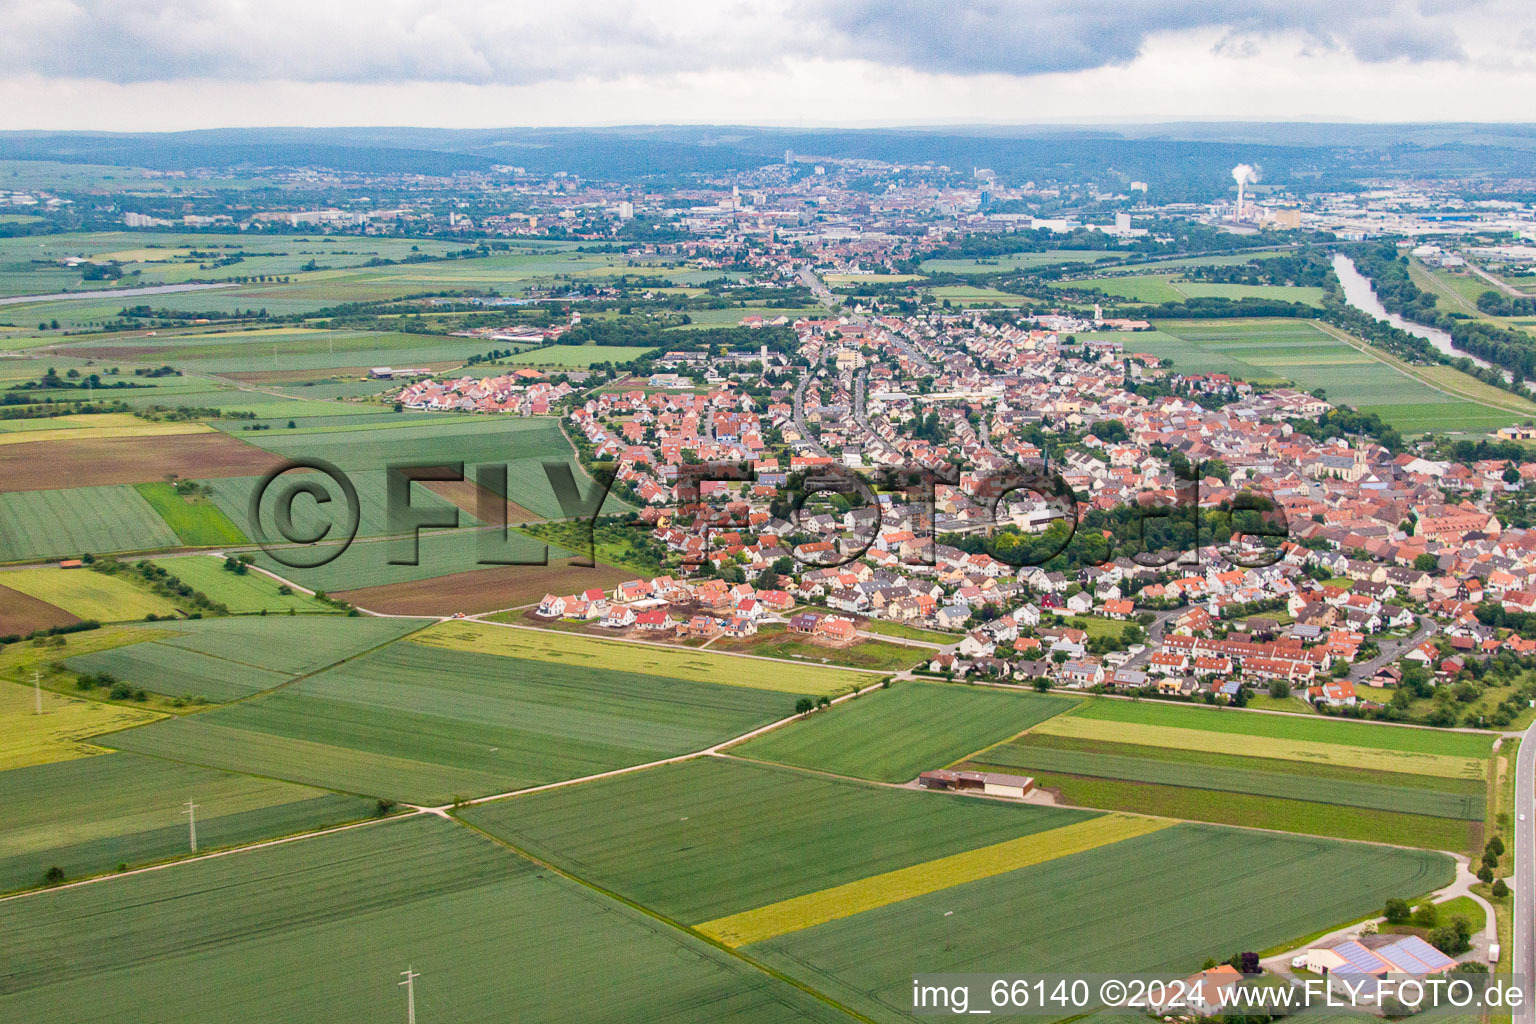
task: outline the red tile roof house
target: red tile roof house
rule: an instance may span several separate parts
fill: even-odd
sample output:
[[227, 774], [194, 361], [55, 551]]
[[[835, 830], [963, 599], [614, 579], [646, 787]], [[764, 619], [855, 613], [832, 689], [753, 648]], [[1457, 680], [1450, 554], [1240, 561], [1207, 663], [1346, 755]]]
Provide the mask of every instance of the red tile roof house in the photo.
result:
[[653, 610], [640, 613], [636, 618], [636, 626], [642, 630], [657, 632], [667, 631], [673, 628], [675, 622], [665, 610]]
[[651, 596], [651, 584], [642, 580], [634, 580], [620, 584], [615, 590], [613, 600], [620, 603], [629, 603], [646, 599]]
[[818, 633], [836, 642], [850, 642], [856, 637], [856, 627], [852, 620], [835, 616], [827, 616], [821, 620], [817, 628]]
[[1174, 652], [1160, 651], [1151, 655], [1148, 662], [1146, 671], [1151, 674], [1182, 675], [1187, 671], [1189, 663], [1188, 656]]
[[1352, 706], [1357, 703], [1357, 695], [1352, 682], [1347, 679], [1329, 681], [1319, 686], [1313, 686], [1308, 689], [1308, 699], [1315, 703], [1321, 701], [1333, 707]]
[[1105, 602], [1103, 608], [1103, 614], [1109, 618], [1118, 619], [1129, 619], [1134, 612], [1134, 603], [1128, 599], [1112, 599]]
[[576, 596], [580, 600], [586, 602], [588, 606], [585, 613], [585, 618], [597, 618], [607, 613], [608, 603], [606, 592], [600, 588], [591, 588]]
[[793, 606], [795, 602], [793, 596], [782, 590], [764, 590], [758, 592], [757, 597], [758, 602], [770, 610], [778, 612], [786, 611]]

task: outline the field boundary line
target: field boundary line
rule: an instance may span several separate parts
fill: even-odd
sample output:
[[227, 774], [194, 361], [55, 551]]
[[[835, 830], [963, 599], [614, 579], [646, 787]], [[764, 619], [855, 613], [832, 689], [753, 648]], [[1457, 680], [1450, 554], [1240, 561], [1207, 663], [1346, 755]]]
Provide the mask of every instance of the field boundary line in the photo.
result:
[[362, 820], [226, 848], [207, 853], [173, 859], [120, 872], [105, 873], [55, 886], [35, 889], [0, 896], [0, 903], [61, 892], [124, 878], [165, 870], [179, 866], [206, 861], [370, 826], [416, 817], [426, 812], [415, 808], [407, 812]]
[[934, 859], [701, 923], [695, 929], [734, 948], [759, 942], [954, 887], [1166, 829], [1178, 823], [1174, 819], [1147, 817], [1121, 812], [1112, 812], [1083, 821]]
[[[721, 741], [707, 748], [642, 764], [623, 767], [604, 772], [476, 798], [437, 808], [421, 808], [433, 811], [450, 811], [458, 807], [463, 807], [518, 797], [610, 778], [709, 756], [736, 757], [723, 753], [725, 748], [742, 743], [801, 719], [803, 715], [795, 714], [759, 727], [744, 734]], [[834, 698], [830, 703], [835, 704], [854, 699], [878, 688], [881, 684], [877, 682], [868, 687]], [[793, 768], [793, 766], [775, 765], [779, 767]], [[853, 780], [865, 782], [870, 780]]]
[[846, 775], [822, 769], [765, 760], [731, 752], [727, 750], [716, 750], [704, 755], [729, 761], [733, 761], [781, 769], [828, 778], [833, 780], [894, 789], [912, 789], [913, 782], [889, 782]]
[[1029, 726], [1015, 734], [986, 745], [978, 750], [950, 762], [944, 767], [951, 767], [976, 758], [1000, 746], [1013, 742], [1045, 722], [1064, 714], [1068, 714], [1085, 703], [1081, 697], [1064, 694], [1053, 694], [1048, 691], [1038, 695], [1048, 697], [1055, 697], [1068, 703], [1059, 712]]
[[1143, 746], [1208, 751], [1214, 753], [1272, 757], [1281, 760], [1378, 769], [1412, 775], [1426, 775], [1452, 779], [1482, 780], [1486, 773], [1485, 758], [1359, 746], [1345, 742], [1261, 736], [1249, 733], [1232, 733], [1181, 726], [1172, 726], [1065, 715], [1059, 715], [1039, 723], [1037, 733], [1086, 740], [1103, 740]]
[[688, 936], [692, 937], [742, 962], [768, 976], [785, 983], [865, 1024], [877, 1024], [877, 1022], [819, 990], [742, 952], [695, 928], [673, 919], [658, 911], [560, 867], [456, 815], [449, 814], [448, 819], [464, 828], [548, 871]]
[[1329, 335], [1405, 376], [1449, 397], [1479, 405], [1497, 411], [1519, 416], [1534, 416], [1531, 410], [1508, 406], [1455, 389], [1450, 386], [1415, 372], [1412, 365], [1320, 320], [1309, 321]]
[[[1151, 706], [1171, 706], [1220, 713], [1233, 712], [1286, 717], [1295, 719], [1336, 721], [1380, 727], [1417, 729], [1450, 734], [1469, 734], [1497, 738], [1518, 738], [1524, 735], [1523, 731], [1486, 729], [1461, 726], [1441, 727], [1418, 722], [1399, 722], [1362, 718], [1358, 719], [1336, 718], [1305, 712], [1288, 711], [1283, 709], [1212, 705], [1198, 702], [1145, 698], [1130, 694], [1083, 691], [1081, 695], [1085, 706], [1093, 700], [1104, 700], [1147, 704]], [[1012, 690], [1024, 690], [1028, 688], [1016, 683], [979, 679], [965, 682], [969, 686], [981, 686]]]
[[1467, 301], [1462, 295], [1444, 283], [1414, 257], [1409, 258], [1410, 276], [1414, 284], [1421, 287], [1425, 285], [1440, 296], [1447, 299], [1462, 311], [1477, 318], [1482, 318], [1487, 316], [1472, 303]]

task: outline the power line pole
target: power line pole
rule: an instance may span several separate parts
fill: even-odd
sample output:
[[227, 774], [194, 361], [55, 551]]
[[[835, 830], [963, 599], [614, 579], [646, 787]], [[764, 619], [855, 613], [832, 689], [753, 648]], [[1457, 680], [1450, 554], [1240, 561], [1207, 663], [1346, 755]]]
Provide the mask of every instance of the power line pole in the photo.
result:
[[34, 668], [33, 675], [35, 698], [35, 715], [42, 715], [42, 700], [40, 684], [40, 669]]
[[416, 1019], [414, 1005], [414, 980], [421, 975], [408, 967], [407, 971], [401, 973], [404, 980], [397, 984], [407, 989], [408, 1013], [408, 1024], [415, 1024]]
[[192, 853], [196, 853], [197, 849], [197, 842], [195, 818], [195, 811], [198, 806], [191, 799], [185, 805], [186, 809], [185, 813], [189, 814], [189, 826], [190, 848]]
[[680, 850], [686, 849], [687, 825], [688, 819], [687, 815], [680, 818], [682, 837], [682, 841], [680, 846]]

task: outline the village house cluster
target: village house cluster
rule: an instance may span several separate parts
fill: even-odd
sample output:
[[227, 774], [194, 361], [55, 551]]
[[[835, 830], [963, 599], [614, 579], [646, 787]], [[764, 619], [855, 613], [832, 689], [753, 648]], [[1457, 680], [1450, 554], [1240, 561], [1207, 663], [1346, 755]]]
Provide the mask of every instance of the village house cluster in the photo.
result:
[[[826, 643], [854, 643], [874, 618], [949, 634], [921, 668], [950, 677], [977, 675], [1061, 687], [1110, 689], [1222, 700], [1278, 684], [1319, 704], [1350, 709], [1379, 699], [1417, 664], [1439, 683], [1459, 680], [1471, 662], [1504, 650], [1528, 656], [1534, 645], [1478, 618], [1487, 601], [1513, 613], [1536, 612], [1536, 534], [1503, 527], [1492, 506], [1536, 478], [1536, 463], [1458, 462], [1387, 448], [1362, 435], [1333, 436], [1301, 429], [1333, 408], [1324, 398], [1287, 388], [1260, 389], [1220, 373], [1180, 374], [1135, 347], [1137, 323], [1084, 319], [1072, 335], [1050, 316], [998, 318], [970, 312], [878, 317], [856, 309], [790, 321], [798, 343], [793, 358], [743, 350], [722, 358], [682, 351], [659, 353], [658, 366], [712, 370], [706, 384], [658, 372], [585, 393], [531, 371], [410, 383], [399, 395], [406, 408], [562, 415], [594, 459], [615, 470], [615, 493], [639, 510], [631, 525], [667, 552], [668, 572], [609, 592], [546, 596], [538, 615], [582, 620], [598, 628], [673, 639], [752, 636], [766, 623]], [[1162, 508], [1178, 516], [1223, 508], [1243, 494], [1260, 494], [1284, 515], [1284, 536], [1245, 542], [1268, 557], [1257, 564], [1222, 546], [1050, 571], [1005, 559], [1006, 547], [1099, 510]], [[925, 469], [938, 481], [924, 497], [892, 487], [789, 507], [795, 490], [835, 472], [885, 480], [906, 469]], [[1017, 491], [994, 509], [989, 480], [1019, 466], [1050, 472], [1075, 496], [1075, 509], [1031, 491]], [[696, 481], [699, 462], [746, 466], [747, 479]]]

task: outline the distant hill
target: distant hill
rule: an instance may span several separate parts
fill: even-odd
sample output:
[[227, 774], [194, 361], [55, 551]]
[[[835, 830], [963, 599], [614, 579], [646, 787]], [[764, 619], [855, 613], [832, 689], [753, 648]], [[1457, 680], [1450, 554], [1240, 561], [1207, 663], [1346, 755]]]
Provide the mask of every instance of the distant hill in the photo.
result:
[[412, 172], [435, 175], [484, 170], [498, 164], [518, 165], [540, 174], [564, 171], [601, 180], [633, 180], [745, 169], [781, 160], [787, 148], [803, 159], [862, 158], [893, 163], [946, 165], [967, 176], [974, 167], [989, 167], [1009, 180], [1100, 180], [1107, 186], [1142, 179], [1156, 184], [1159, 198], [1201, 200], [1228, 190], [1230, 167], [1239, 161], [1260, 164], [1267, 182], [1331, 187], [1361, 178], [1401, 175], [1460, 176], [1536, 174], [1536, 126], [1461, 124], [1387, 125], [1223, 123], [1192, 123], [1116, 126], [972, 126], [894, 129], [792, 129], [716, 126], [454, 130], [413, 128], [227, 129], [172, 133], [0, 132], [0, 159], [96, 163], [168, 170], [216, 167], [315, 167], [364, 172]]

